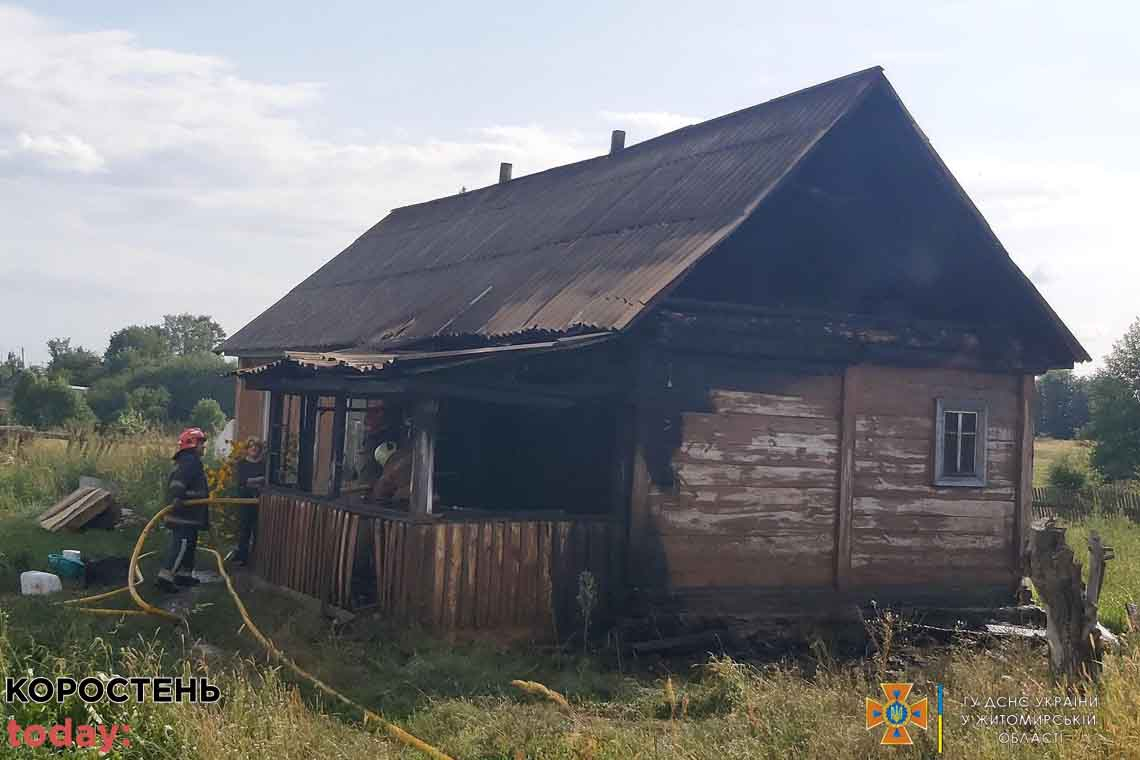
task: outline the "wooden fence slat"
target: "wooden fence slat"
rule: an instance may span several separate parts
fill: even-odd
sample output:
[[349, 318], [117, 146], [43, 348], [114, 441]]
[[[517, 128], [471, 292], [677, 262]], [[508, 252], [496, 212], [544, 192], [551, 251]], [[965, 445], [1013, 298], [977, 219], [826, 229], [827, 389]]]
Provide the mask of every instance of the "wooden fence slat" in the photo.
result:
[[554, 603], [552, 574], [554, 565], [553, 548], [553, 542], [554, 522], [542, 522], [540, 528], [538, 565], [539, 565], [538, 583], [537, 618], [536, 623], [538, 629], [548, 633], [554, 628]]

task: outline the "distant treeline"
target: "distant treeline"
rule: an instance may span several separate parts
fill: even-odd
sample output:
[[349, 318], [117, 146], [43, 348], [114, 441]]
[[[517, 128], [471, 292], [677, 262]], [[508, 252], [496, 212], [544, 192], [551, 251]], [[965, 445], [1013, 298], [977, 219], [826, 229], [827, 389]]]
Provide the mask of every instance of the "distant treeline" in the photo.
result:
[[26, 367], [13, 352], [0, 367], [0, 389], [12, 398], [8, 421], [40, 428], [76, 428], [139, 432], [145, 429], [200, 420], [206, 425], [215, 426], [219, 417], [233, 416], [233, 378], [225, 375], [235, 367], [212, 351], [227, 335], [209, 315], [166, 315], [160, 325], [131, 325], [111, 333], [107, 349], [101, 354], [72, 344], [69, 337], [48, 340], [49, 360], [44, 367]]

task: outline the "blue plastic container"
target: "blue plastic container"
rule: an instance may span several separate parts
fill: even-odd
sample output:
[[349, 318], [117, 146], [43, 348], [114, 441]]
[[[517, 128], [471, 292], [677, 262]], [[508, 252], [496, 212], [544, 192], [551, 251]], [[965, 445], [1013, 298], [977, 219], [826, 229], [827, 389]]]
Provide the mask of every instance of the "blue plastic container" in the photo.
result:
[[71, 559], [59, 554], [50, 554], [48, 558], [50, 568], [61, 577], [74, 578], [84, 577], [85, 569], [84, 562]]

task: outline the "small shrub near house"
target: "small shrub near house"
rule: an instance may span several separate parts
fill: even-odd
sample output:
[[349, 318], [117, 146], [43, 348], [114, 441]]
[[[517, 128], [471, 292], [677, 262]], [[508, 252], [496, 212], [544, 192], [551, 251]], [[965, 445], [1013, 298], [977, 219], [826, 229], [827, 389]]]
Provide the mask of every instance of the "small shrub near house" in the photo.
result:
[[205, 398], [198, 401], [193, 408], [189, 417], [188, 421], [191, 426], [199, 428], [211, 438], [215, 437], [225, 427], [226, 417], [219, 403], [213, 399]]
[[1087, 457], [1082, 457], [1071, 452], [1067, 452], [1055, 460], [1048, 469], [1047, 478], [1049, 486], [1068, 491], [1078, 491], [1087, 487], [1099, 484], [1099, 479], [1094, 471], [1089, 466]]

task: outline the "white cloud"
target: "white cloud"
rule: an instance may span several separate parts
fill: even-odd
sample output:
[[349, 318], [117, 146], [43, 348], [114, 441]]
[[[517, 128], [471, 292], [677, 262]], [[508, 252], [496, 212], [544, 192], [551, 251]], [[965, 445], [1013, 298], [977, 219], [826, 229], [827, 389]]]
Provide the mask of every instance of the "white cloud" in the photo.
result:
[[[20, 296], [0, 304], [0, 352], [22, 343], [39, 360], [47, 334], [71, 334], [76, 341], [99, 349], [110, 332], [127, 323], [159, 320], [163, 312], [191, 310], [214, 313], [232, 333], [393, 208], [495, 182], [499, 161], [513, 161], [516, 177], [600, 152], [575, 133], [530, 126], [496, 125], [470, 131], [468, 139], [379, 141], [358, 129], [347, 142], [327, 139], [319, 128], [321, 84], [309, 82], [270, 83], [244, 78], [229, 61], [213, 56], [150, 48], [124, 30], [70, 32], [27, 10], [0, 5], [0, 194], [0, 282], [26, 284]], [[18, 303], [52, 305], [51, 327], [9, 318]], [[98, 289], [98, 310], [71, 295]]]
[[1007, 158], [999, 152], [973, 153], [968, 157], [948, 157], [947, 162], [1013, 257], [1096, 360], [1086, 371], [1099, 365], [1102, 357], [1140, 312], [1140, 305], [1134, 295], [1134, 283], [1140, 280], [1140, 258], [1137, 244], [1127, 222], [1133, 217], [1132, 190], [1140, 181], [1140, 173], [1122, 167], [1063, 160]]
[[23, 132], [18, 135], [18, 147], [23, 151], [43, 159], [47, 165], [55, 168], [86, 173], [95, 172], [104, 169], [105, 161], [95, 148], [75, 135], [67, 135], [58, 137], [47, 135], [33, 136]]

